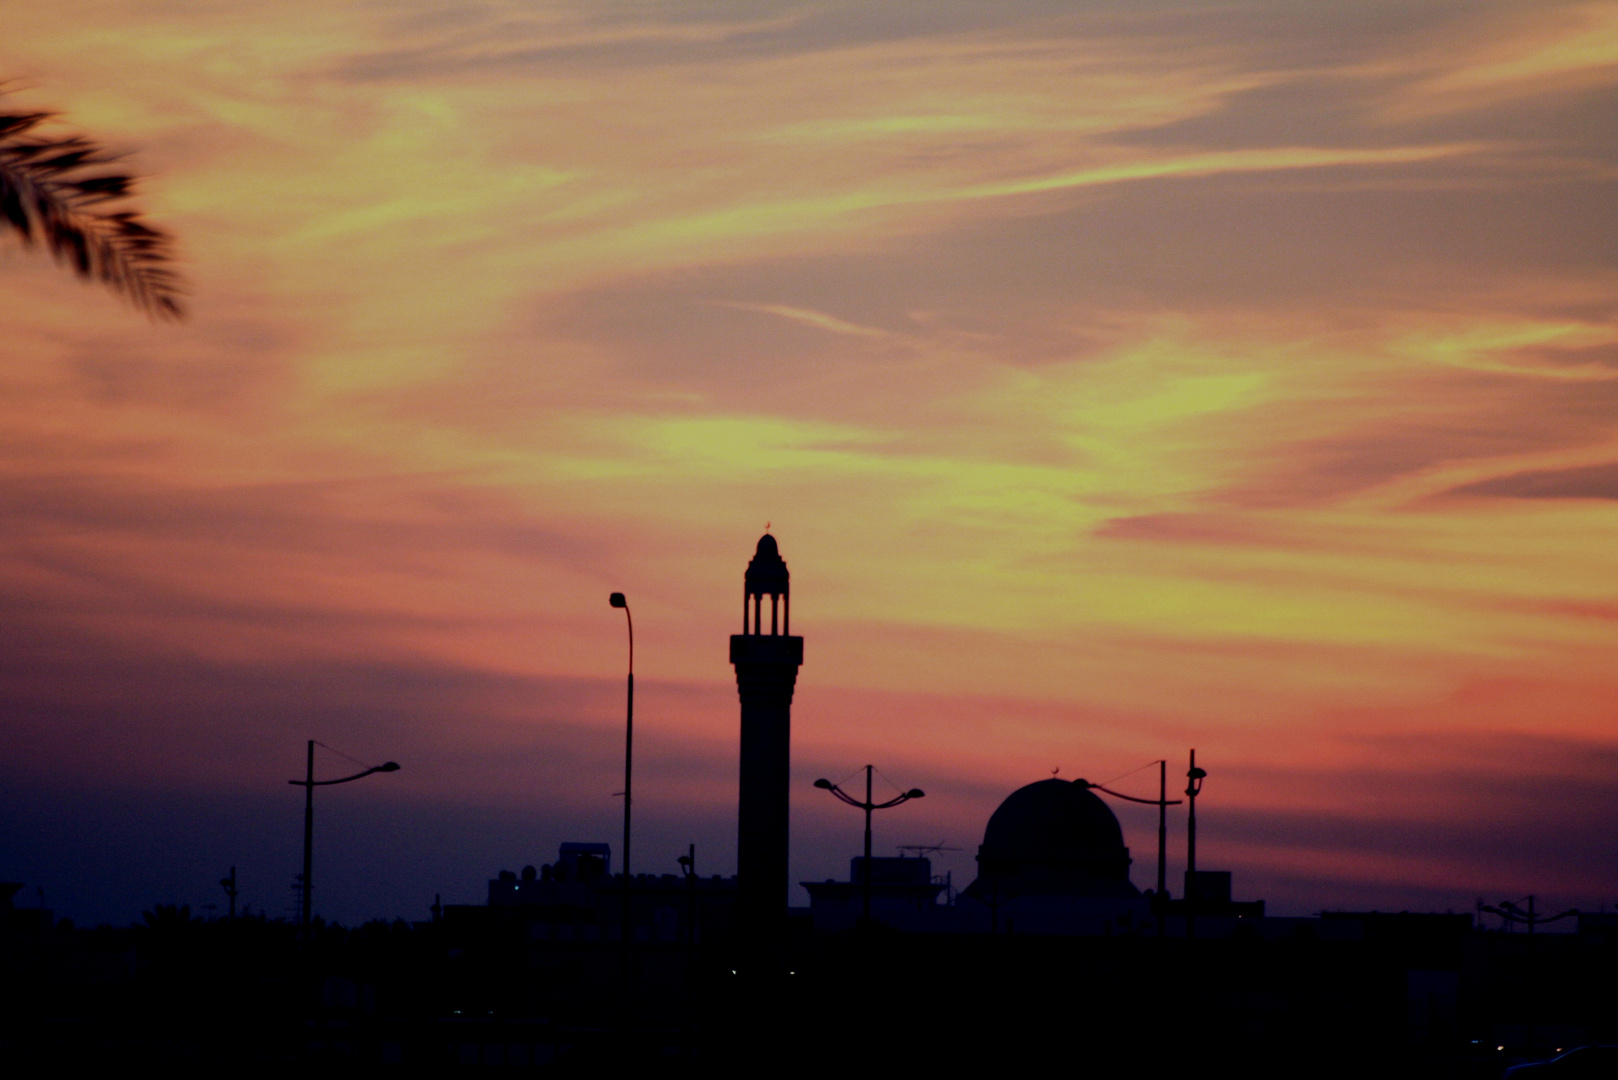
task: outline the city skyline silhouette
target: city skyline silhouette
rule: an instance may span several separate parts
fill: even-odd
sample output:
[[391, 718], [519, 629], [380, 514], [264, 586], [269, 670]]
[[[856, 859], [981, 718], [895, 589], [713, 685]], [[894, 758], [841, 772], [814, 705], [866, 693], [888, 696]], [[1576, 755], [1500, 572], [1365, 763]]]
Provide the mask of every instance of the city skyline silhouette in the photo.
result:
[[[307, 739], [403, 771], [318, 795], [316, 906], [345, 925], [476, 902], [490, 873], [542, 861], [563, 841], [620, 842], [623, 625], [602, 597], [621, 590], [636, 607], [635, 868], [669, 873], [692, 842], [715, 873], [736, 866], [736, 690], [728, 660], [739, 546], [776, 535], [799, 576], [792, 630], [813, 642], [793, 706], [789, 883], [842, 876], [858, 845], [843, 814], [809, 786], [872, 763], [928, 796], [883, 828], [876, 855], [946, 840], [937, 867], [968, 881], [984, 824], [1007, 794], [1053, 773], [1155, 794], [1132, 770], [1195, 747], [1211, 776], [1198, 810], [1198, 857], [1282, 914], [1329, 908], [1464, 912], [1533, 893], [1555, 910], [1617, 903], [1615, 420], [1614, 16], [1602, 3], [1335, 6], [1311, 2], [938, 5], [475, 6], [413, 0], [390, 11], [225, 2], [175, 7], [28, 0], [0, 45], [8, 111], [57, 113], [40, 135], [87, 134], [139, 182], [139, 217], [169, 238], [189, 317], [157, 324], [7, 238], [0, 250], [3, 367], [0, 580], [0, 876], [76, 923], [131, 925], [156, 904], [224, 907], [218, 881], [233, 865], [253, 912], [286, 915], [302, 852], [297, 777]], [[1152, 807], [1115, 805], [1137, 872], [1157, 825]], [[1170, 824], [1168, 864], [1184, 863], [1183, 828]]]

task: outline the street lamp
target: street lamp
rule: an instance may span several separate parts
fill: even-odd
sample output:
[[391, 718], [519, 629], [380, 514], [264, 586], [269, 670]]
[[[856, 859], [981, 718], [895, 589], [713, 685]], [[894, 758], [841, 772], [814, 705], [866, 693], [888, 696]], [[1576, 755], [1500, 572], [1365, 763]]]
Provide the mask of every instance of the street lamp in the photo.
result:
[[628, 634], [628, 658], [625, 755], [624, 764], [622, 864], [623, 885], [621, 899], [621, 933], [623, 973], [623, 1010], [626, 1033], [628, 1029], [630, 1008], [631, 963], [630, 853], [632, 798], [631, 791], [632, 769], [634, 681], [633, 670], [633, 619], [624, 593], [614, 591], [609, 598], [610, 607], [624, 609]]
[[[1477, 908], [1480, 914], [1486, 912], [1501, 916], [1503, 929], [1509, 929], [1511, 923], [1526, 924], [1528, 934], [1532, 935], [1538, 925], [1581, 914], [1578, 909], [1570, 909], [1554, 916], [1536, 915], [1536, 896], [1531, 894], [1526, 897], [1527, 905], [1526, 911], [1511, 900], [1501, 900], [1497, 906], [1484, 904], [1480, 898], [1477, 902]], [[1536, 1042], [1535, 1017], [1531, 1012], [1525, 1041], [1531, 1053]], [[1531, 963], [1537, 964], [1537, 955], [1531, 952], [1527, 955]]]
[[1189, 767], [1187, 775], [1188, 784], [1185, 794], [1188, 800], [1187, 875], [1196, 873], [1196, 832], [1195, 801], [1202, 788], [1203, 782], [1207, 775], [1206, 771], [1195, 766], [1195, 752], [1193, 748], [1190, 752]]
[[[627, 883], [630, 871], [631, 799], [633, 724], [634, 683], [633, 668], [633, 632], [632, 617], [624, 593], [614, 592], [608, 597], [611, 607], [624, 610], [628, 635], [628, 662], [626, 716], [626, 730], [623, 803], [624, 808], [623, 823], [622, 870]], [[626, 928], [627, 932], [627, 904], [626, 900]]]
[[1195, 765], [1195, 753], [1194, 748], [1189, 751], [1188, 785], [1185, 792], [1188, 802], [1187, 871], [1185, 886], [1186, 920], [1186, 935], [1188, 939], [1194, 938], [1196, 930], [1195, 914], [1201, 896], [1192, 896], [1193, 883], [1196, 869], [1196, 831], [1195, 802], [1208, 773]]
[[677, 860], [686, 888], [685, 939], [685, 977], [686, 999], [684, 1014], [685, 1039], [688, 1058], [694, 1058], [696, 1053], [695, 1032], [699, 1013], [695, 961], [696, 921], [696, 890], [698, 878], [695, 867], [695, 845], [692, 841], [686, 854], [679, 856]]
[[1577, 909], [1570, 909], [1554, 916], [1537, 915], [1535, 910], [1536, 898], [1533, 894], [1526, 897], [1527, 903], [1526, 911], [1511, 900], [1501, 900], [1497, 906], [1484, 904], [1481, 900], [1476, 901], [1478, 911], [1494, 914], [1502, 918], [1504, 926], [1510, 923], [1525, 924], [1528, 928], [1528, 934], [1532, 934], [1537, 926], [1572, 916], [1578, 916], [1582, 913]]
[[287, 781], [292, 785], [305, 787], [306, 795], [304, 821], [303, 862], [301, 896], [301, 923], [304, 939], [308, 940], [311, 922], [312, 880], [313, 804], [313, 788], [317, 786], [329, 786], [354, 781], [375, 773], [389, 773], [398, 771], [401, 767], [395, 762], [390, 761], [378, 766], [370, 767], [356, 774], [332, 780], [318, 781], [314, 780], [314, 752], [317, 741], [309, 740], [307, 744], [306, 779]]
[[865, 816], [864, 833], [862, 924], [868, 927], [870, 922], [872, 863], [872, 827], [871, 814], [876, 810], [894, 807], [910, 800], [924, 797], [924, 792], [918, 788], [914, 788], [880, 804], [873, 801], [872, 790], [872, 777], [875, 767], [869, 764], [865, 767], [866, 779], [865, 798], [863, 802], [850, 796], [837, 785], [824, 778], [814, 781], [815, 788], [827, 790], [844, 803], [862, 810]]
[[687, 854], [678, 857], [677, 861], [687, 888], [687, 906], [686, 929], [687, 958], [688, 970], [690, 965], [690, 956], [695, 940], [695, 893], [697, 878], [695, 867], [695, 847], [694, 842], [689, 845]]

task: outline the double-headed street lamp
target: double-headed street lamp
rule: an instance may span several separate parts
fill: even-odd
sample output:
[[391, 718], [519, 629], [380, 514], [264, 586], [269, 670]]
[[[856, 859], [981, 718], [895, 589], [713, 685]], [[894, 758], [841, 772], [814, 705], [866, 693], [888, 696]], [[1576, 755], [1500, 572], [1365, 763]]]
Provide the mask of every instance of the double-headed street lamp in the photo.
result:
[[863, 873], [862, 925], [869, 926], [870, 918], [872, 865], [872, 813], [876, 810], [894, 807], [910, 800], [924, 797], [924, 792], [918, 788], [914, 788], [880, 804], [873, 801], [872, 790], [872, 778], [875, 767], [869, 764], [865, 767], [866, 779], [865, 798], [863, 802], [847, 794], [839, 786], [824, 778], [815, 780], [814, 787], [829, 791], [841, 801], [864, 812], [864, 850]]
[[1501, 900], [1497, 906], [1484, 904], [1481, 899], [1477, 901], [1477, 910], [1497, 915], [1503, 919], [1503, 926], [1509, 923], [1525, 924], [1529, 934], [1534, 933], [1536, 927], [1543, 924], [1581, 915], [1580, 909], [1570, 909], [1554, 916], [1538, 915], [1535, 910], [1536, 896], [1531, 894], [1525, 898], [1527, 902], [1527, 908], [1523, 909], [1511, 900]]
[[390, 761], [378, 766], [371, 767], [352, 775], [332, 780], [318, 781], [314, 780], [314, 751], [317, 744], [314, 739], [307, 742], [306, 779], [288, 781], [291, 785], [304, 786], [306, 794], [304, 822], [303, 863], [301, 887], [301, 925], [304, 938], [308, 939], [311, 923], [312, 881], [313, 803], [313, 788], [317, 786], [329, 786], [354, 781], [378, 772], [388, 773], [398, 771], [401, 767], [395, 762]]

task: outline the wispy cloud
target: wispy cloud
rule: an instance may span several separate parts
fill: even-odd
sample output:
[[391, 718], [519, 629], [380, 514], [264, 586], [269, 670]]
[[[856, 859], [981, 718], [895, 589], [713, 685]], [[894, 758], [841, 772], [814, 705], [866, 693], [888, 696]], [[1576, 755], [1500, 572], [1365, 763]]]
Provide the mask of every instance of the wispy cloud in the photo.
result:
[[1540, 10], [1513, 12], [1488, 18], [1456, 48], [1436, 48], [1424, 59], [1433, 66], [1431, 74], [1408, 85], [1391, 114], [1404, 119], [1428, 115], [1494, 108], [1513, 101], [1559, 94], [1586, 93], [1618, 85], [1618, 12], [1609, 2], [1552, 4]]
[[[749, 545], [767, 520], [782, 539], [811, 656], [800, 687], [802, 747], [818, 761], [892, 759], [947, 779], [963, 802], [936, 813], [969, 834], [1007, 785], [1102, 758], [1123, 769], [1195, 741], [1246, 794], [1227, 838], [1245, 865], [1292, 889], [1340, 855], [1373, 884], [1414, 872], [1356, 806], [1388, 778], [1366, 762], [1326, 807], [1276, 778], [1318, 774], [1356, 731], [1468, 733], [1491, 777], [1541, 739], [1604, 747], [1613, 653], [1618, 221], [1611, 212], [1613, 13], [1605, 4], [1357, 7], [1291, 0], [1239, 5], [1007, 3], [591, 5], [421, 1], [379, 6], [67, 0], [17, 11], [0, 63], [33, 83], [22, 95], [131, 150], [150, 214], [182, 237], [197, 313], [187, 326], [149, 328], [23, 251], [0, 258], [0, 510], [0, 593], [15, 644], [0, 693], [26, 720], [29, 782], [71, 788], [107, 764], [53, 753], [117, 730], [130, 762], [183, 757], [165, 707], [188, 679], [200, 687], [182, 728], [228, 757], [265, 748], [243, 708], [272, 700], [274, 739], [297, 741], [302, 717], [402, 738], [441, 726], [488, 752], [420, 797], [452, 806], [486, 765], [503, 799], [527, 799], [519, 775], [551, 776], [581, 806], [618, 721], [608, 704], [622, 644], [603, 594], [634, 595], [638, 646], [671, 725], [658, 751], [703, 780], [671, 785], [668, 814], [725, 804], [710, 757], [732, 736], [724, 642]], [[1411, 801], [1402, 838], [1433, 824], [1432, 863], [1469, 882], [1487, 866], [1453, 804]], [[1408, 751], [1433, 761], [1418, 781], [1451, 786], [1458, 751], [1440, 740]], [[1572, 751], [1548, 757], [1545, 772], [1586, 782]], [[1519, 804], [1540, 825], [1558, 813], [1540, 792]]]
[[859, 337], [884, 338], [890, 336], [888, 332], [875, 327], [861, 326], [817, 311], [783, 305], [755, 304], [736, 302], [716, 302], [721, 306], [773, 315], [835, 334]]

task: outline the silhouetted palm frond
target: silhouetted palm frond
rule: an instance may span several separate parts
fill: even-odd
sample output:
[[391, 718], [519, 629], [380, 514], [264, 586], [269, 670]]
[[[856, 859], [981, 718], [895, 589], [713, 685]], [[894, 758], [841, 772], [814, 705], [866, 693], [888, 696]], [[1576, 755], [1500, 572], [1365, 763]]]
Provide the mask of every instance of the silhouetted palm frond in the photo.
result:
[[29, 133], [51, 115], [46, 113], [0, 113], [0, 229], [15, 232], [26, 245], [40, 242], [82, 277], [103, 282], [157, 319], [184, 318], [182, 278], [171, 268], [172, 239], [167, 233], [142, 222], [137, 211], [118, 208], [129, 197], [135, 180], [128, 174], [107, 169], [114, 159], [84, 137], [42, 138]]

